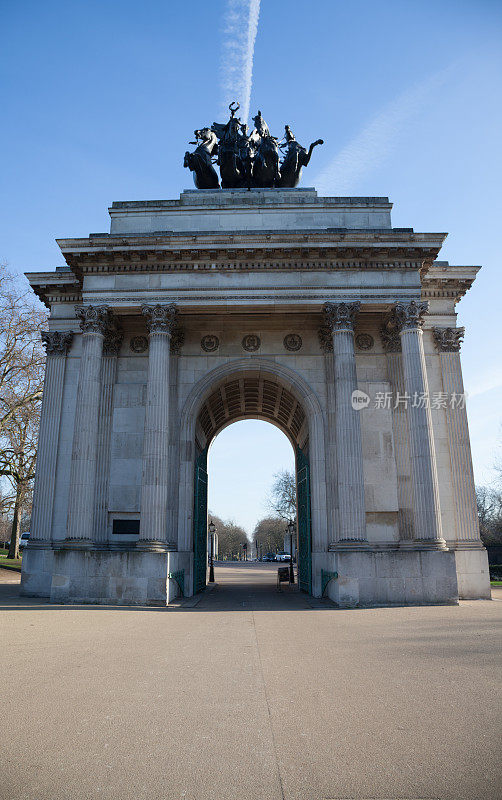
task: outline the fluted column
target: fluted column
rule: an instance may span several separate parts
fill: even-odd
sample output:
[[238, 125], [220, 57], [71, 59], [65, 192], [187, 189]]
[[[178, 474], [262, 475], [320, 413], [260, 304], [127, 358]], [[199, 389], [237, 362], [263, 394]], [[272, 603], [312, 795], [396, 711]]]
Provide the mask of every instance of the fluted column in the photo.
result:
[[171, 335], [175, 326], [177, 310], [174, 305], [163, 306], [161, 305], [149, 306], [144, 305], [141, 312], [146, 316], [150, 339], [149, 353], [147, 395], [144, 438], [141, 501], [140, 532], [138, 546], [148, 549], [162, 548], [167, 543], [167, 519], [169, 468], [168, 450], [169, 440], [169, 395], [170, 373], [170, 351]]
[[33, 497], [33, 508], [30, 527], [30, 545], [48, 543], [51, 539], [51, 529], [59, 436], [60, 419], [62, 404], [66, 358], [73, 339], [73, 331], [42, 332], [41, 337], [47, 354], [42, 401], [42, 405], [37, 450], [36, 474]]
[[481, 547], [469, 434], [460, 359], [460, 350], [465, 328], [435, 327], [433, 331], [436, 347], [440, 355], [442, 372], [443, 388], [446, 395], [446, 416], [455, 506], [457, 540], [458, 546], [469, 547]]
[[[445, 549], [445, 544], [442, 533], [437, 472], [430, 405], [428, 401], [429, 393], [423, 342], [423, 316], [428, 308], [428, 303], [412, 301], [408, 303], [397, 303], [394, 308], [393, 319], [401, 338], [402, 354], [405, 390], [410, 399], [407, 403], [407, 419], [413, 501], [413, 511], [415, 544], [432, 549]], [[425, 403], [413, 402], [413, 398], [425, 398]]]
[[95, 488], [97, 457], [99, 404], [101, 390], [100, 377], [104, 334], [110, 325], [111, 319], [110, 309], [106, 306], [77, 307], [76, 313], [79, 318], [82, 331], [82, 349], [77, 394], [70, 481], [67, 529], [67, 541], [91, 543], [93, 534]]
[[331, 335], [333, 347], [336, 453], [338, 493], [338, 541], [345, 546], [357, 546], [366, 541], [366, 526], [362, 446], [360, 412], [355, 410], [352, 405], [352, 392], [357, 389], [357, 382], [354, 343], [354, 320], [360, 306], [359, 302], [353, 303], [327, 303], [324, 308], [325, 328]]
[[[398, 501], [398, 527], [401, 540], [408, 541], [413, 539], [413, 498], [410, 474], [410, 465], [406, 411], [404, 403], [393, 403], [392, 414], [395, 459], [396, 465]], [[381, 329], [381, 341], [387, 356], [387, 367], [389, 381], [396, 397], [403, 397], [405, 394], [400, 335], [396, 330], [389, 330], [385, 324]]]
[[105, 332], [103, 347], [103, 352], [101, 372], [101, 389], [98, 432], [97, 467], [96, 471], [94, 530], [93, 539], [96, 544], [105, 544], [108, 539], [108, 503], [111, 435], [113, 411], [113, 395], [117, 369], [117, 358], [123, 338], [123, 331], [116, 324]]

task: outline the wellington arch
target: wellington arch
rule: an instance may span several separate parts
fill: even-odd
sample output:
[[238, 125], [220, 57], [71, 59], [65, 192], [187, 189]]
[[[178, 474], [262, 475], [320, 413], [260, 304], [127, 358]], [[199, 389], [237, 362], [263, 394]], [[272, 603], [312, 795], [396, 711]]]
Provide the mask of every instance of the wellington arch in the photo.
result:
[[185, 191], [174, 200], [113, 202], [110, 232], [57, 240], [66, 263], [52, 272], [29, 273], [30, 285], [51, 310], [48, 332], [43, 334], [47, 361], [30, 542], [23, 557], [22, 592], [61, 602], [163, 605], [204, 590], [207, 577], [207, 532], [206, 460], [209, 443], [226, 426], [241, 419], [265, 419], [286, 433], [296, 453], [300, 589], [341, 606], [440, 603], [490, 596], [487, 557], [479, 536], [460, 357], [463, 330], [456, 325], [456, 305], [474, 281], [478, 267], [456, 266], [437, 259], [446, 234], [391, 227], [391, 204], [386, 197], [319, 197], [314, 188], [213, 188]]

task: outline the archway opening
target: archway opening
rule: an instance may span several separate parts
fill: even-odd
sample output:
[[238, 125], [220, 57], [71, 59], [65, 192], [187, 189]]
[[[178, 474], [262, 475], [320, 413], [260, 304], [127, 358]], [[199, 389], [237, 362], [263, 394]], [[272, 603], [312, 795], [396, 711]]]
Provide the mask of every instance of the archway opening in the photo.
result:
[[[294, 472], [298, 498], [291, 518], [294, 522], [293, 553], [297, 564], [295, 583], [302, 591], [311, 592], [311, 543], [310, 476], [308, 446], [308, 421], [303, 405], [287, 385], [258, 370], [226, 378], [213, 387], [201, 404], [196, 423], [195, 442], [194, 526], [193, 531], [194, 559], [194, 592], [202, 591], [209, 578], [209, 563], [214, 560], [217, 572], [223, 553], [216, 538], [208, 533], [208, 485], [210, 489], [211, 512], [227, 520], [233, 518], [245, 537], [238, 552], [225, 552], [227, 562], [253, 563], [250, 559], [270, 559], [273, 554], [277, 560], [253, 562], [267, 565], [275, 584], [279, 567], [287, 567], [290, 556], [286, 533], [287, 519], [283, 523], [282, 547], [276, 546], [273, 552], [264, 541], [256, 547], [252, 537], [256, 524], [267, 512], [262, 495], [257, 509], [256, 487], [246, 493], [246, 483], [250, 488], [259, 469], [261, 478], [284, 470]], [[213, 453], [223, 468], [223, 486], [216, 486], [208, 474], [212, 461]], [[248, 428], [261, 429], [262, 441], [247, 439], [233, 423], [248, 421]], [[285, 457], [282, 463], [276, 459], [278, 440]], [[265, 435], [270, 426], [260, 425], [257, 421], [271, 423], [278, 431]], [[245, 507], [238, 513], [234, 501], [239, 495]], [[247, 456], [250, 469], [244, 477], [242, 471]]]

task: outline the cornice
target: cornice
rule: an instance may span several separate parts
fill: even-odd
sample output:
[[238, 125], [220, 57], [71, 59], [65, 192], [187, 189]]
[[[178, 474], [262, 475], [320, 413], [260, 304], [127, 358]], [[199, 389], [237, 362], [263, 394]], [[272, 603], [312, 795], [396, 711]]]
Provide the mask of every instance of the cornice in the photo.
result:
[[72, 271], [67, 268], [63, 270], [50, 273], [44, 272], [24, 273], [29, 282], [34, 292], [49, 309], [53, 303], [62, 302], [78, 303], [82, 301], [82, 281], [78, 279]]
[[328, 246], [377, 246], [383, 244], [399, 244], [403, 246], [426, 246], [440, 247], [446, 237], [447, 233], [419, 233], [410, 228], [316, 228], [314, 229], [275, 230], [210, 231], [186, 232], [161, 231], [144, 234], [92, 234], [86, 238], [57, 239], [57, 242], [63, 253], [105, 250], [128, 250], [143, 249], [154, 250], [193, 249], [196, 242], [197, 248], [212, 249], [233, 247], [244, 248], [287, 248], [300, 246], [304, 243]]
[[471, 287], [481, 267], [477, 266], [471, 266], [451, 265], [446, 261], [437, 261], [432, 266], [428, 272], [423, 278], [422, 283], [422, 295], [423, 299], [444, 298], [452, 299], [456, 304]]

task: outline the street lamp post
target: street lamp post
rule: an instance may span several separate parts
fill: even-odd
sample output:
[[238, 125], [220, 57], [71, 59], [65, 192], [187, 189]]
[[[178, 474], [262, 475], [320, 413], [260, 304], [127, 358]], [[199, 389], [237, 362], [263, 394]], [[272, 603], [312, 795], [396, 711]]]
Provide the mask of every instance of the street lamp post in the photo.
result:
[[290, 539], [290, 567], [289, 576], [290, 584], [294, 584], [295, 580], [294, 578], [293, 559], [293, 536], [295, 528], [294, 521], [290, 520], [287, 526], [287, 531], [289, 535]]
[[212, 520], [211, 521], [208, 527], [209, 532], [210, 536], [210, 561], [209, 582], [211, 583], [215, 582], [214, 575], [214, 567], [213, 563], [214, 549], [214, 535], [216, 531], [216, 527]]

